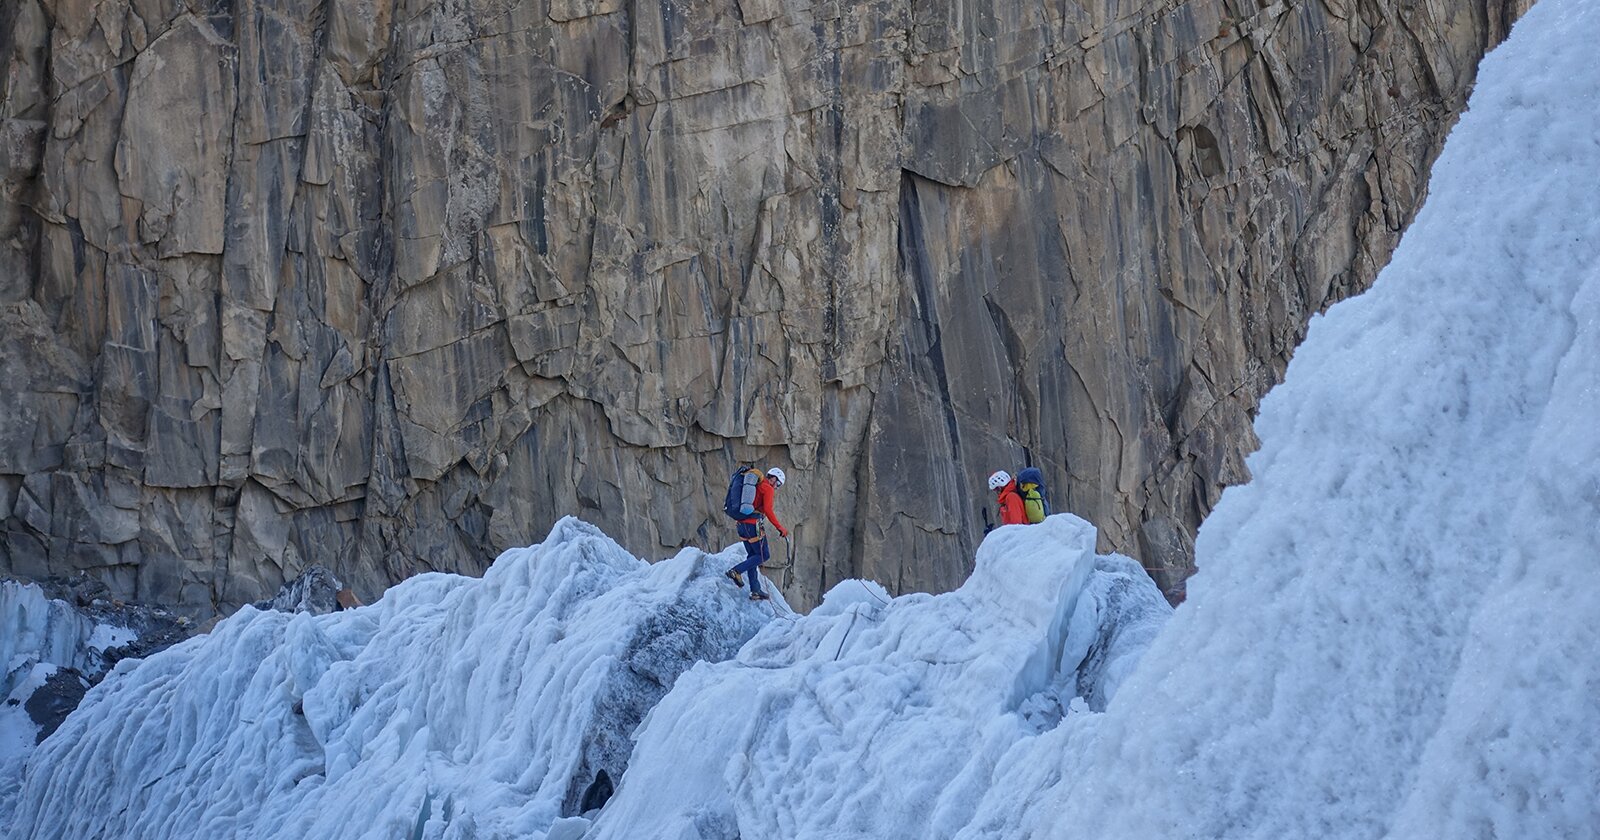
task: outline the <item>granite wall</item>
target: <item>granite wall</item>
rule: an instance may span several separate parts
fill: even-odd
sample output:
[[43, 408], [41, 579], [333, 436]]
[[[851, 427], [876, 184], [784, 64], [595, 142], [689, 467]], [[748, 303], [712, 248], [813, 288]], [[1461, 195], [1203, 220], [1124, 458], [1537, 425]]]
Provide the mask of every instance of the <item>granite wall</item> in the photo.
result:
[[1424, 197], [1428, 169], [1470, 88], [1477, 63], [1529, 0], [860, 0], [658, 0], [5, 0], [0, 18], [0, 570], [35, 577], [89, 569], [119, 594], [209, 612], [265, 597], [307, 565], [320, 562], [367, 594], [421, 569], [479, 571], [502, 549], [538, 539], [560, 514], [581, 514], [643, 556], [734, 540], [719, 500], [737, 460], [787, 469], [778, 512], [794, 530], [791, 598], [806, 604], [842, 577], [867, 575], [903, 591], [959, 584], [981, 532], [988, 471], [1030, 462], [1045, 468], [1057, 506], [1098, 523], [1104, 545], [1139, 557], [1172, 596], [1192, 567], [1192, 536], [1224, 486], [1245, 480], [1253, 407], [1280, 375], [1311, 314], [1369, 285]]

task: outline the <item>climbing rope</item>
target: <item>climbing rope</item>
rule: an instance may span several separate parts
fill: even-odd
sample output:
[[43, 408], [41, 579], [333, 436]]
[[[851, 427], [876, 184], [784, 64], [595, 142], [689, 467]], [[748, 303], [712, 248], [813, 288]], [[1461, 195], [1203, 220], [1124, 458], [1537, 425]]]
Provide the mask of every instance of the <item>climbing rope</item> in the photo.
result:
[[838, 661], [845, 644], [857, 618], [859, 617], [860, 613], [859, 609], [853, 609], [850, 623], [842, 637], [835, 655], [834, 661]]
[[[785, 562], [780, 565], [761, 564], [759, 568], [764, 572], [783, 572], [783, 583], [780, 589], [787, 589], [792, 578], [791, 572], [794, 564], [793, 546], [786, 535], [783, 539], [785, 544]], [[881, 605], [888, 606], [890, 602], [866, 586], [865, 582], [859, 578], [855, 580], [870, 597]], [[768, 577], [773, 577], [769, 573]]]
[[887, 606], [890, 602], [878, 595], [865, 585], [865, 582], [858, 578], [856, 582], [861, 585], [865, 592], [881, 604]]

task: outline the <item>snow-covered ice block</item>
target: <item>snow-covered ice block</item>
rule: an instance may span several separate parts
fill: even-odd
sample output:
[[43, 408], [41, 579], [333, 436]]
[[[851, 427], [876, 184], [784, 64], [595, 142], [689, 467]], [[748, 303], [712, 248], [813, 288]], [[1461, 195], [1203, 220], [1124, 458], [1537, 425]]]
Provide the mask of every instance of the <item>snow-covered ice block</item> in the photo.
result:
[[[571, 518], [558, 522], [542, 545], [505, 552], [481, 579], [430, 573], [402, 582], [372, 606], [320, 616], [244, 608], [205, 635], [133, 664], [120, 665], [31, 757], [7, 838], [541, 837], [564, 817], [576, 817], [603, 796], [601, 772], [616, 780], [624, 772], [636, 723], [687, 666], [733, 655], [775, 613], [738, 595], [721, 573], [743, 549], [734, 547], [726, 557], [690, 550], [651, 566], [624, 551], [595, 528]], [[582, 821], [564, 820], [559, 825], [566, 836]]]
[[1030, 710], [1071, 700], [1080, 685], [1106, 698], [1170, 612], [1155, 586], [1132, 560], [1096, 557], [1094, 528], [1079, 518], [1059, 514], [1038, 525], [999, 528], [982, 543], [972, 577], [954, 593], [886, 598], [880, 588], [858, 581], [839, 582], [812, 614], [767, 625], [732, 661], [698, 665], [683, 676], [642, 725], [631, 770], [587, 837], [603, 840], [652, 837], [731, 840], [737, 837], [919, 838], [948, 836], [967, 821], [1009, 749], [1041, 731]]

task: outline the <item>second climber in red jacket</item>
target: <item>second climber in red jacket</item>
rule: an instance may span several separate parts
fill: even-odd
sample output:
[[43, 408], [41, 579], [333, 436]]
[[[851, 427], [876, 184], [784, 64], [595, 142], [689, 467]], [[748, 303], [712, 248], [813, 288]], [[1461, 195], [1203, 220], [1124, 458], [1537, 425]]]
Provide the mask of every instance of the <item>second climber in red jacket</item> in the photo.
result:
[[770, 555], [768, 543], [762, 525], [763, 518], [771, 522], [781, 536], [787, 538], [788, 532], [775, 516], [774, 505], [776, 490], [785, 483], [785, 472], [780, 468], [775, 467], [768, 470], [763, 479], [757, 484], [753, 505], [755, 512], [751, 517], [738, 521], [737, 532], [747, 551], [747, 560], [727, 571], [726, 575], [738, 585], [743, 586], [742, 573], [748, 572], [750, 578], [751, 600], [769, 600], [769, 596], [761, 588], [758, 567], [769, 560]]
[[997, 493], [997, 500], [1000, 510], [1001, 525], [1028, 524], [1024, 502], [1011, 475], [1003, 470], [998, 470], [988, 478], [988, 487]]

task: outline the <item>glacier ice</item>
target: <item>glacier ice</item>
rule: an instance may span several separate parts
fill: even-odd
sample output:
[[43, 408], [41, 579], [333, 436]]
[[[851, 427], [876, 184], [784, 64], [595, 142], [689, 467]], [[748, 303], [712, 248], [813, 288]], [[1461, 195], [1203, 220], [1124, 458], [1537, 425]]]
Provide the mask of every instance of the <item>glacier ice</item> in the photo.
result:
[[982, 543], [972, 577], [954, 593], [891, 597], [870, 581], [840, 582], [808, 616], [743, 600], [719, 574], [740, 555], [687, 552], [649, 567], [585, 524], [564, 519], [541, 546], [506, 553], [481, 581], [431, 574], [399, 584], [373, 606], [323, 617], [242, 610], [212, 633], [139, 663], [123, 662], [31, 756], [21, 791], [0, 809], [12, 837], [738, 838], [1534, 838], [1592, 837], [1600, 819], [1600, 526], [1600, 63], [1600, 5], [1582, 0], [1541, 0], [1484, 63], [1471, 103], [1434, 169], [1430, 198], [1373, 289], [1315, 319], [1284, 380], [1262, 404], [1251, 484], [1229, 489], [1201, 532], [1188, 602], [1171, 616], [1131, 561], [1095, 556], [1093, 528], [1069, 516], [999, 529]]
[[[715, 556], [690, 549], [652, 566], [631, 556], [590, 525], [563, 519], [540, 546], [505, 553], [481, 580], [433, 573], [405, 581], [369, 607], [321, 616], [243, 609], [212, 631], [140, 663], [124, 662], [36, 752], [14, 806], [12, 837], [406, 837], [433, 838], [651, 836], [748, 833], [758, 815], [731, 811], [735, 796], [751, 786], [724, 778], [723, 767], [741, 765], [773, 779], [812, 759], [848, 767], [853, 796], [809, 812], [812, 826], [886, 807], [923, 826], [957, 826], [987, 782], [985, 763], [1014, 740], [1035, 737], [1068, 717], [1076, 694], [1108, 700], [1171, 610], [1136, 562], [1095, 555], [1093, 527], [1064, 514], [1037, 526], [1001, 528], [984, 543], [973, 577], [955, 593], [890, 597], [874, 582], [844, 581], [810, 615], [795, 615], [781, 601], [753, 604], [721, 574], [744, 553], [738, 544]], [[865, 768], [923, 754], [923, 788], [959, 777], [962, 787], [935, 813]], [[756, 749], [774, 735], [811, 746], [797, 753]], [[966, 741], [981, 734], [987, 759], [968, 761]], [[861, 744], [839, 738], [835, 722], [854, 735], [879, 733]], [[790, 805], [828, 790], [819, 784]]]
[[729, 662], [697, 665], [653, 711], [640, 732], [631, 770], [586, 837], [601, 840], [644, 837], [731, 840], [738, 837], [918, 838], [951, 836], [964, 825], [1018, 747], [1074, 717], [1069, 710], [1040, 714], [1081, 695], [1108, 701], [1171, 610], [1134, 560], [1095, 555], [1095, 529], [1079, 518], [1059, 514], [1037, 525], [999, 528], [980, 545], [975, 569], [962, 588], [940, 595], [908, 595], [886, 601], [857, 581], [842, 581], [810, 615], [768, 625]]
[[1600, 550], [1600, 156], [1600, 4], [1578, 0], [1540, 0], [1481, 65], [1477, 86], [1432, 173], [1429, 199], [1372, 289], [1315, 318], [1281, 385], [1264, 400], [1256, 425], [1262, 448], [1249, 460], [1252, 482], [1228, 490], [1201, 530], [1190, 594], [1091, 733], [1049, 733], [1053, 748], [1036, 756], [1064, 781], [1018, 780], [1014, 786], [1039, 792], [1024, 810], [1013, 797], [991, 796], [976, 822], [1002, 837], [1057, 837], [1064, 831], [1102, 838], [1593, 838], [1600, 819]]
[[10, 820], [12, 838], [422, 837], [435, 838], [538, 836], [560, 823], [569, 832], [602, 772], [620, 779], [628, 758], [628, 736], [641, 717], [693, 662], [729, 657], [774, 614], [735, 595], [721, 572], [732, 560], [691, 550], [652, 566], [630, 555], [590, 525], [566, 518], [540, 546], [505, 552], [481, 579], [427, 573], [394, 586], [373, 606], [324, 615], [243, 609], [213, 630], [140, 662], [122, 661], [32, 757]]

